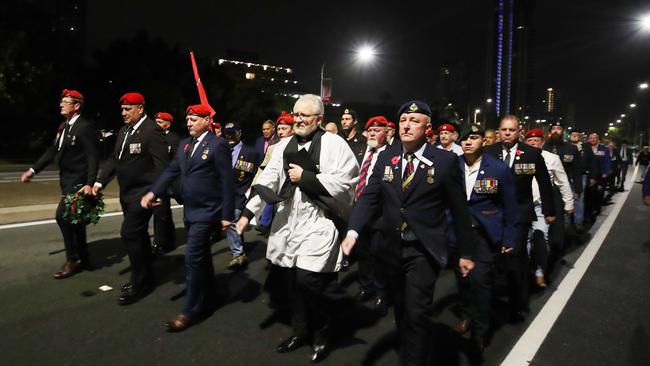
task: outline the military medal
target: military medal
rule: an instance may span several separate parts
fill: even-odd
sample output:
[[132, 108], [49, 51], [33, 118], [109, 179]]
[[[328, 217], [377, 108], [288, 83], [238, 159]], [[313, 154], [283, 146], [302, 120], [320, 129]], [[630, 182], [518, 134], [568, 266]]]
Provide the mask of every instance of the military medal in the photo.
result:
[[385, 169], [383, 179], [383, 181], [388, 182], [392, 182], [394, 178], [394, 176], [390, 166], [386, 166]]
[[429, 167], [428, 169], [427, 176], [427, 183], [429, 184], [433, 184], [434, 182], [434, 169], [433, 167]]
[[71, 146], [75, 146], [76, 142], [76, 135], [73, 135], [71, 139], [71, 143], [70, 144]]
[[206, 148], [203, 152], [202, 157], [201, 155], [202, 160], [207, 160], [208, 155], [209, 151], [209, 148]]
[[476, 179], [474, 186], [474, 192], [478, 194], [493, 194], [498, 193], [498, 180], [491, 178], [485, 179]]

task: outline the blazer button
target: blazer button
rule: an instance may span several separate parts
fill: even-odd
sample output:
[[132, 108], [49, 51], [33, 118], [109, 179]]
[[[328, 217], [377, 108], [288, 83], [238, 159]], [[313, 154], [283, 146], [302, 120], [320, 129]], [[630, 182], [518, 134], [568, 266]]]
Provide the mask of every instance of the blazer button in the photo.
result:
[[403, 213], [405, 212], [405, 210], [402, 206], [402, 208], [400, 208], [400, 212]]

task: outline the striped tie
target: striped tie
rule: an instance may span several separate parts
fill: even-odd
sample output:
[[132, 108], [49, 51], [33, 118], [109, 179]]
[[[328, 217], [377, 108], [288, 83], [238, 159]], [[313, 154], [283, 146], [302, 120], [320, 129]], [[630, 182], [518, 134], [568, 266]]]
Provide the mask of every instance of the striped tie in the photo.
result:
[[402, 186], [403, 190], [406, 190], [413, 179], [415, 170], [413, 162], [414, 154], [412, 153], [407, 153], [406, 156], [407, 163], [405, 169], [404, 175], [404, 179], [402, 183]]
[[355, 192], [355, 200], [358, 200], [361, 195], [367, 184], [367, 179], [369, 167], [372, 161], [375, 151], [374, 149], [370, 149], [370, 153], [363, 163], [361, 167], [359, 177], [359, 181], [356, 187]]

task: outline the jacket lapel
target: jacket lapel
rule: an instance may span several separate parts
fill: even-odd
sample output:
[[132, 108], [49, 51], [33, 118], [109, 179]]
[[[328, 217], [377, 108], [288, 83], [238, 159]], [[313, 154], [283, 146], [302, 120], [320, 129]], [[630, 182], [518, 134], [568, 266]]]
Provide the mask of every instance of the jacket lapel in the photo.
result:
[[[402, 159], [403, 153], [401, 148], [397, 149], [398, 157], [397, 169], [393, 170], [393, 180], [392, 182], [400, 201], [403, 200], [404, 193], [402, 187]], [[393, 169], [393, 165], [391, 164], [389, 159], [389, 168]], [[391, 160], [394, 157], [390, 157]]]

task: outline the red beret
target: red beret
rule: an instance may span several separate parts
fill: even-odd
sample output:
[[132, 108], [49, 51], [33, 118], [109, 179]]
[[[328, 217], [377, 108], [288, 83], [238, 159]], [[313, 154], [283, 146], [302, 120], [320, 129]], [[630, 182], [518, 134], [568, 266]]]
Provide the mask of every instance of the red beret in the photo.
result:
[[386, 125], [387, 127], [395, 129], [396, 127], [394, 122], [392, 122], [388, 121]]
[[83, 95], [79, 92], [75, 90], [71, 90], [65, 89], [62, 91], [61, 98], [67, 97], [83, 101], [84, 99]]
[[159, 119], [164, 120], [169, 122], [173, 122], [173, 116], [170, 114], [166, 112], [159, 112], [155, 115], [154, 119]]
[[200, 104], [196, 104], [198, 105], [193, 105], [189, 106], [186, 110], [186, 114], [189, 115], [195, 115], [203, 117], [206, 117], [211, 115], [211, 109], [208, 105]]
[[221, 129], [221, 124], [218, 122], [212, 121], [210, 126], [213, 130], [216, 129]]
[[120, 99], [120, 104], [125, 105], [136, 105], [145, 104], [145, 101], [144, 96], [139, 93], [131, 92], [133, 93], [127, 93], [123, 95]]
[[291, 125], [295, 122], [294, 121], [293, 115], [288, 113], [284, 111], [282, 111], [280, 115], [277, 119], [276, 121], [276, 125], [280, 125], [283, 124], [287, 125]]
[[525, 136], [526, 139], [534, 137], [537, 137], [544, 138], [544, 133], [541, 129], [537, 128], [530, 130]]
[[444, 124], [440, 126], [437, 128], [438, 134], [442, 131], [454, 132], [456, 131], [455, 127], [451, 124]]
[[365, 127], [366, 131], [370, 126], [386, 127], [388, 123], [387, 119], [383, 116], [374, 116], [369, 119], [366, 124]]

